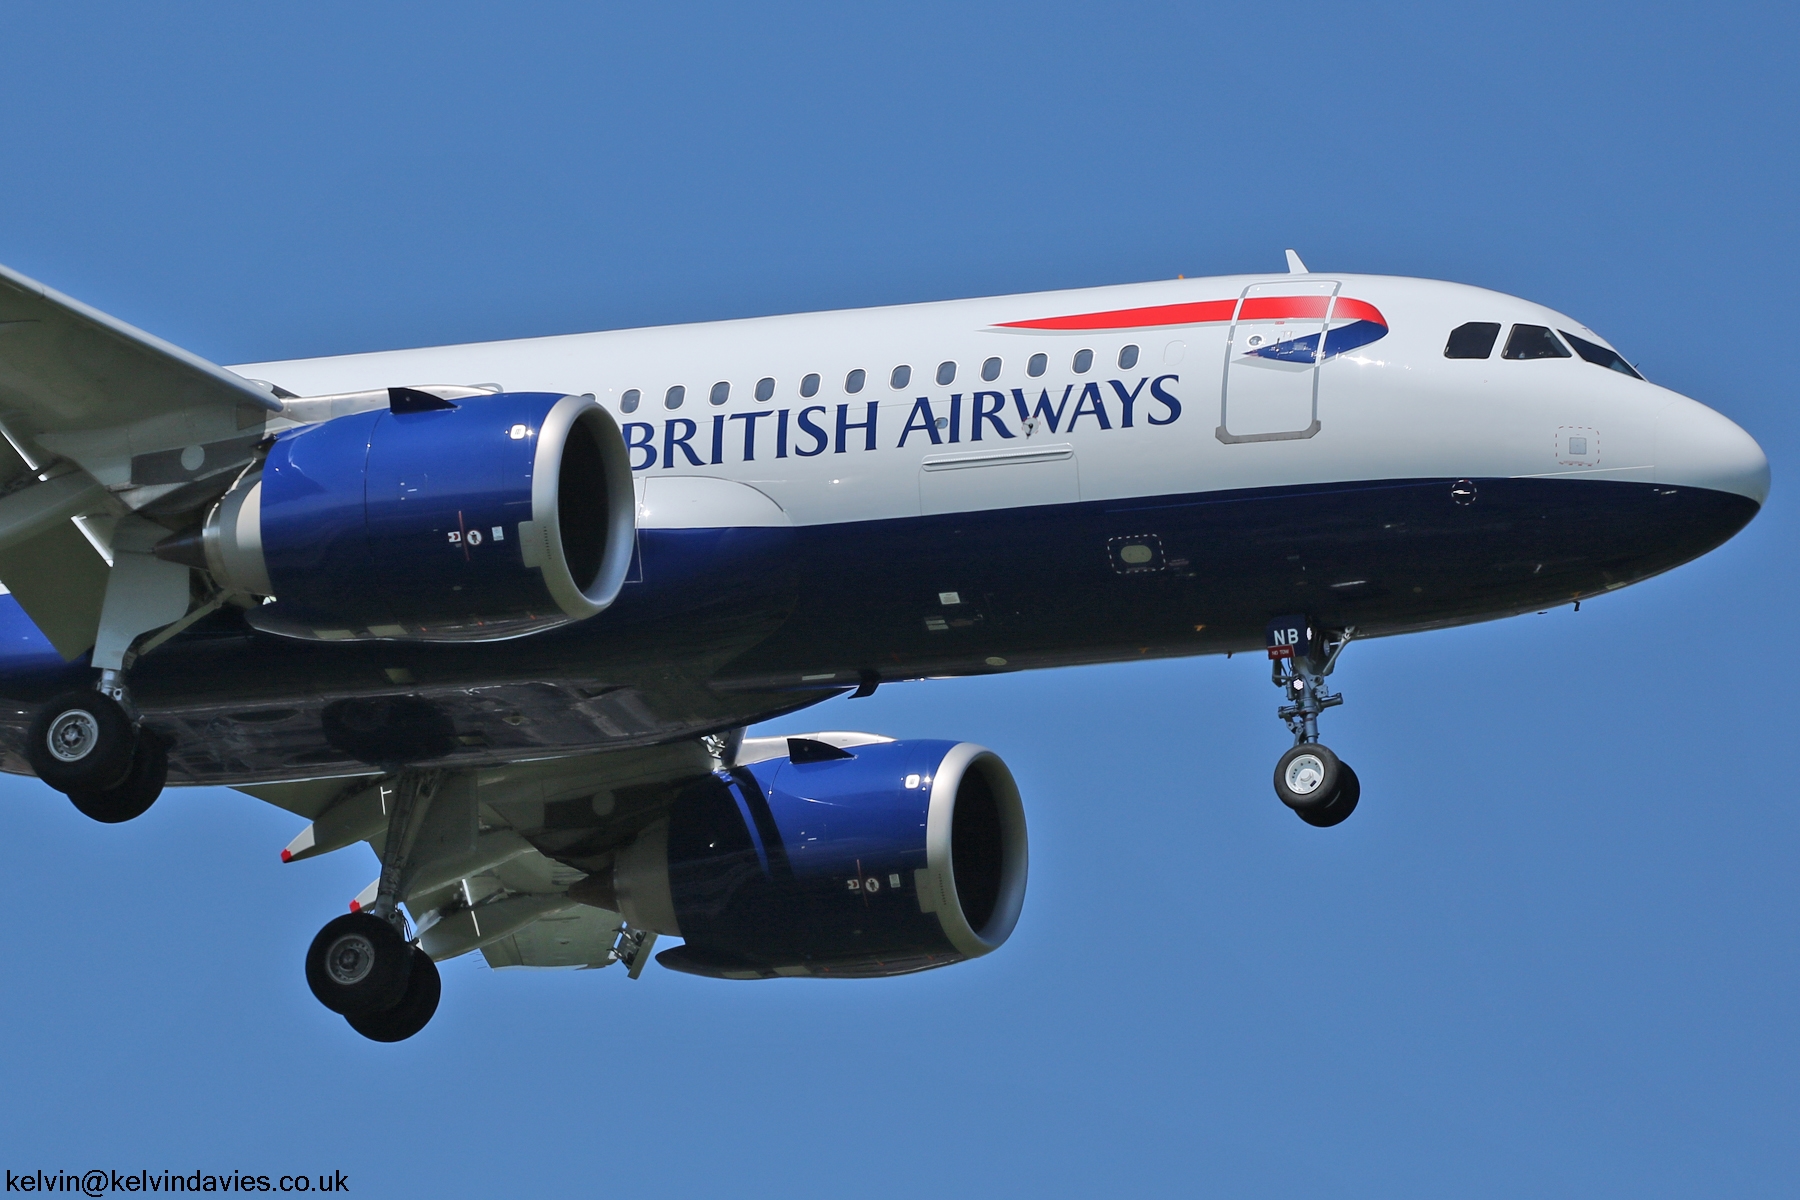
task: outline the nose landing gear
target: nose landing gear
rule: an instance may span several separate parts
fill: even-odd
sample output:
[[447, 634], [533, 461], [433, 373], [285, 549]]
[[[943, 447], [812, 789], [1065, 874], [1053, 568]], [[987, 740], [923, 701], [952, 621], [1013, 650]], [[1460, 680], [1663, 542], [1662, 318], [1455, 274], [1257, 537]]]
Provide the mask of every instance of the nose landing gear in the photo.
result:
[[1360, 798], [1360, 782], [1352, 769], [1318, 739], [1318, 716], [1324, 709], [1342, 704], [1342, 696], [1328, 691], [1326, 681], [1340, 653], [1355, 635], [1354, 627], [1318, 632], [1304, 615], [1272, 620], [1268, 629], [1268, 653], [1272, 661], [1271, 679], [1290, 701], [1277, 710], [1295, 737], [1295, 745], [1280, 758], [1273, 774], [1276, 796], [1306, 823], [1318, 827], [1334, 826], [1352, 814]]

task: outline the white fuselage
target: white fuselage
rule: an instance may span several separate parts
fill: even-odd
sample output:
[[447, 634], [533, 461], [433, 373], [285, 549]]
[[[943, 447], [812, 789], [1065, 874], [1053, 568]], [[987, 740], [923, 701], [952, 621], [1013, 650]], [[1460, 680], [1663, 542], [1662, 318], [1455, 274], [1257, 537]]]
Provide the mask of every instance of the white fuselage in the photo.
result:
[[[770, 496], [798, 526], [1061, 502], [1357, 480], [1439, 477], [1570, 477], [1712, 488], [1763, 499], [1768, 464], [1753, 441], [1726, 418], [1676, 393], [1574, 356], [1517, 361], [1501, 357], [1513, 325], [1542, 326], [1604, 345], [1586, 326], [1542, 306], [1466, 285], [1394, 277], [1314, 274], [1222, 277], [253, 364], [233, 369], [304, 397], [407, 385], [498, 383], [507, 391], [593, 392], [625, 427], [638, 477], [709, 476], [746, 482]], [[1263, 345], [1320, 331], [1318, 317], [1249, 320], [1251, 302], [1202, 308], [1247, 296], [1337, 296], [1378, 309], [1386, 334], [1317, 364], [1253, 358], [1251, 338]], [[1487, 359], [1446, 359], [1446, 335], [1465, 322], [1496, 322], [1502, 329]], [[1018, 328], [1072, 315], [1138, 311], [1164, 311], [1104, 318], [1106, 329]], [[1047, 360], [1041, 376], [1028, 373], [1038, 354]]]

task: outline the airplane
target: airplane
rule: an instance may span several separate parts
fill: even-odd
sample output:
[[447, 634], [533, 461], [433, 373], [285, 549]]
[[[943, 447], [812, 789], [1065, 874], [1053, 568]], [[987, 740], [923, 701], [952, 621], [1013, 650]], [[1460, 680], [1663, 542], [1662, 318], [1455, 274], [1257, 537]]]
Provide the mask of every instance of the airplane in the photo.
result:
[[1285, 271], [220, 367], [4, 268], [0, 287], [0, 770], [36, 776], [102, 823], [140, 816], [167, 785], [228, 785], [309, 822], [279, 856], [292, 863], [367, 842], [380, 875], [310, 943], [303, 964], [313, 994], [365, 1038], [399, 1042], [426, 1026], [442, 996], [437, 962], [479, 950], [492, 966], [622, 967], [636, 979], [652, 958], [674, 970], [723, 979], [883, 977], [981, 957], [1004, 944], [1019, 919], [1029, 866], [1024, 807], [1010, 768], [983, 745], [842, 731], [748, 738], [746, 728], [882, 684], [1141, 659], [1265, 651], [1291, 743], [1274, 767], [1276, 797], [1309, 826], [1334, 827], [1359, 805], [1360, 779], [1319, 737], [1334, 668], [1352, 642], [1579, 604], [1702, 556], [1745, 527], [1767, 497], [1770, 469], [1757, 442], [1725, 416], [1653, 382], [1580, 321], [1532, 302], [1454, 282], [1310, 271], [1291, 249]]

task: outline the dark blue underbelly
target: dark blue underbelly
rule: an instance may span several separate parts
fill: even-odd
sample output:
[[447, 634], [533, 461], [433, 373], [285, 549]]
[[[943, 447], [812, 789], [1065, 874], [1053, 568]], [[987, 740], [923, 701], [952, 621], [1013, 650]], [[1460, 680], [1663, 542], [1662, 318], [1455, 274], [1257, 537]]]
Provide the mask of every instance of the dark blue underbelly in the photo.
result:
[[[1459, 624], [1562, 604], [1662, 572], [1718, 546], [1752, 518], [1758, 505], [1736, 494], [1592, 480], [1478, 480], [1473, 504], [1456, 503], [1449, 479], [1299, 486], [772, 530], [645, 531], [640, 537], [641, 576], [606, 614], [566, 629], [491, 645], [305, 644], [250, 632], [235, 615], [219, 614], [143, 658], [131, 676], [145, 719], [173, 740], [172, 782], [228, 782], [353, 772], [400, 761], [479, 762], [682, 739], [782, 714], [866, 681], [1256, 649], [1269, 617], [1297, 612], [1371, 636]], [[17, 747], [32, 704], [92, 676], [83, 663], [63, 665], [7, 596], [0, 614], [0, 736], [8, 769], [20, 769]]]

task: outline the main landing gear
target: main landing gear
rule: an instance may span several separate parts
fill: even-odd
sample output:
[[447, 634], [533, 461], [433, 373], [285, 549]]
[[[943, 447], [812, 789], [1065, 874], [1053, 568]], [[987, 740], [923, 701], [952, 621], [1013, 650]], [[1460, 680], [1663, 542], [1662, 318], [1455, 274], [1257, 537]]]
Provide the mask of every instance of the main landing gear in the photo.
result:
[[403, 918], [383, 917], [371, 911], [348, 913], [329, 922], [315, 937], [304, 959], [306, 978], [315, 996], [331, 1010], [340, 1013], [354, 1030], [373, 1041], [390, 1042], [405, 1040], [424, 1028], [436, 1011], [441, 993], [441, 980], [434, 962], [421, 948], [406, 941]]
[[1326, 681], [1340, 653], [1353, 637], [1355, 629], [1315, 631], [1306, 617], [1290, 617], [1270, 623], [1268, 652], [1272, 660], [1271, 678], [1289, 700], [1277, 711], [1295, 737], [1295, 745], [1280, 758], [1273, 774], [1277, 797], [1309, 825], [1327, 827], [1341, 823], [1353, 812], [1360, 798], [1360, 783], [1353, 769], [1318, 739], [1318, 716], [1324, 709], [1342, 704], [1342, 696], [1328, 691]]
[[305, 977], [315, 997], [327, 1008], [344, 1016], [351, 1028], [373, 1041], [394, 1042], [409, 1038], [424, 1028], [438, 1008], [442, 984], [435, 963], [413, 939], [399, 901], [409, 880], [407, 870], [420, 829], [443, 777], [436, 771], [402, 771], [395, 783], [376, 899], [370, 908], [341, 916], [326, 924], [314, 938], [305, 956]]
[[141, 727], [133, 716], [128, 692], [118, 671], [102, 671], [99, 689], [67, 692], [42, 708], [27, 733], [26, 754], [32, 768], [44, 782], [66, 794], [81, 813], [103, 823], [121, 823], [143, 814], [159, 796], [167, 774], [167, 747], [156, 733]]

